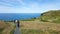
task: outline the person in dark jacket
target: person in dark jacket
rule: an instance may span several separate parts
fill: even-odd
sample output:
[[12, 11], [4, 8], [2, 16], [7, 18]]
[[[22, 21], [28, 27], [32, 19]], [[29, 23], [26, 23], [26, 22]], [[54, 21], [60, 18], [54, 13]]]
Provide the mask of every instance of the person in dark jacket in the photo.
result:
[[17, 23], [18, 28], [19, 26], [19, 20], [14, 20], [14, 23]]
[[19, 19], [17, 22], [17, 26], [19, 27]]

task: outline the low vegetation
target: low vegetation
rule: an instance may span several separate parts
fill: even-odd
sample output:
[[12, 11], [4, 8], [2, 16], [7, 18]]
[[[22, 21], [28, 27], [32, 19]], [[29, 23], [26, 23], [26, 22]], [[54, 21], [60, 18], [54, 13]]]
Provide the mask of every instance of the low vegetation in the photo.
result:
[[13, 30], [11, 30], [10, 34], [14, 34], [15, 30], [14, 28]]
[[21, 23], [19, 24], [23, 25], [19, 28], [21, 29], [21, 34], [60, 34], [60, 24], [53, 23], [47, 22], [40, 22], [37, 20], [35, 21], [21, 21]]
[[33, 21], [38, 18], [35, 17], [33, 18], [32, 18], [21, 20], [22, 21]]
[[49, 11], [48, 11], [44, 13], [41, 14], [40, 20], [44, 22], [49, 22], [60, 23], [60, 10], [51, 10]]
[[50, 30], [44, 31], [46, 30], [36, 29], [38, 30], [34, 29], [22, 29], [21, 32], [23, 34], [60, 34], [60, 31]]
[[39, 18], [34, 20], [35, 21], [22, 21], [20, 22], [21, 26], [20, 30], [21, 28], [21, 33], [24, 34], [60, 34], [60, 10], [52, 10], [48, 11], [44, 13], [43, 12]]
[[12, 33], [12, 31], [14, 28], [13, 24], [12, 26], [13, 23], [6, 22], [2, 21], [0, 21], [0, 34], [8, 34]]

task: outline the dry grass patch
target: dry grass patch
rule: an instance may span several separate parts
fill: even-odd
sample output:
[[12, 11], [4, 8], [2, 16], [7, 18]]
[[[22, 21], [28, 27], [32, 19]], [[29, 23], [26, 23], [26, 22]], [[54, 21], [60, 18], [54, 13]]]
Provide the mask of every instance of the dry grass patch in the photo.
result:
[[[21, 28], [22, 34], [60, 34], [60, 24], [56, 23], [43, 22], [37, 21], [38, 20], [34, 21], [22, 21], [20, 22], [21, 26]], [[42, 31], [42, 32], [41, 33], [41, 31]]]
[[2, 21], [0, 21], [0, 34], [10, 34], [10, 33], [14, 28], [14, 27], [11, 23], [7, 23]]

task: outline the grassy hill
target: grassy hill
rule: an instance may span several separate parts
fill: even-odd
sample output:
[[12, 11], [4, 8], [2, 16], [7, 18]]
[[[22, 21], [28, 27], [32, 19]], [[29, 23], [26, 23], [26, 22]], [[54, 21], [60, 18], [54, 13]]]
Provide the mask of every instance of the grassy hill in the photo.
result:
[[13, 29], [14, 31], [14, 27], [13, 23], [9, 22], [0, 21], [0, 34], [12, 34]]
[[21, 25], [20, 29], [22, 34], [60, 34], [60, 24], [53, 23], [47, 22], [42, 22], [38, 20], [34, 20], [36, 21], [20, 21], [20, 25]]
[[[21, 32], [23, 34], [60, 34], [60, 23], [59, 25], [60, 21], [60, 10], [52, 10], [42, 13], [40, 17], [38, 18], [36, 18], [32, 21], [28, 21], [30, 20], [26, 21], [24, 20], [25, 21], [20, 21], [20, 24], [21, 28], [20, 26]], [[51, 24], [51, 22], [52, 22], [52, 23]]]
[[45, 12], [41, 14], [40, 20], [44, 22], [51, 22], [60, 23], [60, 10], [52, 10]]

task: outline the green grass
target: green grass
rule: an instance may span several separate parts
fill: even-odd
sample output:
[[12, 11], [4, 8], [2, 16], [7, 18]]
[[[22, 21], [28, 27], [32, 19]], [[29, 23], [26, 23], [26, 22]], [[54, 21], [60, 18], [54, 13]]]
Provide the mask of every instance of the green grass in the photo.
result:
[[14, 30], [15, 32], [14, 28], [10, 33], [10, 34], [14, 34]]
[[51, 30], [47, 30], [35, 29], [21, 29], [21, 34], [60, 34], [60, 31]]
[[22, 21], [33, 21], [38, 18], [35, 17], [33, 18], [32, 18], [21, 20]]
[[58, 20], [51, 21], [54, 23], [60, 23], [60, 19], [56, 19]]
[[2, 32], [4, 29], [5, 28], [0, 28], [0, 32]]
[[0, 28], [0, 34], [2, 34], [2, 32], [4, 29], [5, 28]]
[[58, 23], [60, 23], [60, 10], [51, 10], [49, 11], [48, 11], [44, 13], [41, 13], [43, 14], [39, 17], [40, 21], [47, 22]]
[[22, 29], [21, 32], [21, 34], [38, 34], [45, 33], [41, 30], [37, 30], [33, 29]]
[[51, 31], [48, 33], [53, 34], [60, 34], [60, 31]]
[[34, 21], [34, 19], [30, 19], [28, 20], [20, 20], [23, 21]]

